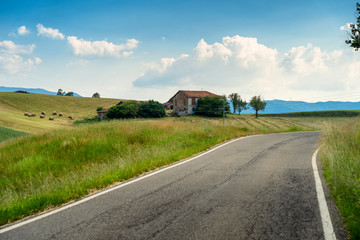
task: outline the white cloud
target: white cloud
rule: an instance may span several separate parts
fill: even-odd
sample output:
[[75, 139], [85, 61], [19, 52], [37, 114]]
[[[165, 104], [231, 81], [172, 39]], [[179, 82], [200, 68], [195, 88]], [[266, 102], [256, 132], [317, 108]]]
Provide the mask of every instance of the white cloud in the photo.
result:
[[360, 89], [356, 83], [360, 76], [358, 69], [360, 61], [353, 61], [353, 64], [349, 64], [349, 51], [345, 57], [343, 51], [325, 51], [320, 48], [310, 44], [303, 46], [294, 47], [285, 53], [279, 54], [277, 50], [259, 43], [256, 38], [250, 38], [238, 36], [226, 37], [220, 42], [209, 44], [202, 38], [190, 54], [181, 56], [177, 58], [163, 58], [157, 62], [153, 62], [144, 64], [144, 71], [133, 83], [134, 87], [153, 89], [164, 89], [175, 86], [180, 89], [201, 89], [212, 90], [219, 94], [223, 93], [227, 94], [240, 90], [244, 95], [262, 94], [269, 98], [282, 98], [286, 94], [294, 99], [312, 94], [325, 95], [332, 91], [342, 91], [346, 89]]
[[24, 59], [21, 55], [27, 55], [32, 54], [35, 48], [35, 44], [29, 45], [17, 45], [10, 41], [2, 41], [0, 44], [0, 69], [11, 74], [13, 74], [22, 71], [28, 71], [33, 69], [35, 65], [39, 65], [42, 61], [40, 58], [36, 57], [32, 59], [30, 58]]
[[27, 26], [22, 26], [17, 29], [18, 34], [23, 36], [28, 34], [31, 32], [25, 27]]
[[63, 40], [64, 39], [64, 35], [57, 29], [49, 28], [45, 28], [42, 24], [38, 23], [37, 26], [38, 35], [42, 35], [47, 37], [55, 39], [59, 39]]
[[0, 42], [0, 53], [17, 54], [31, 54], [35, 48], [35, 46], [34, 44], [30, 45], [17, 45], [13, 43], [15, 42], [5, 40]]
[[126, 44], [121, 44], [117, 45], [110, 42], [104, 40], [102, 41], [88, 41], [81, 39], [79, 39], [75, 36], [70, 36], [66, 38], [73, 49], [73, 53], [78, 56], [97, 56], [101, 57], [108, 56], [123, 57], [127, 57], [134, 53], [129, 50], [136, 48], [139, 42], [135, 39], [129, 39]]

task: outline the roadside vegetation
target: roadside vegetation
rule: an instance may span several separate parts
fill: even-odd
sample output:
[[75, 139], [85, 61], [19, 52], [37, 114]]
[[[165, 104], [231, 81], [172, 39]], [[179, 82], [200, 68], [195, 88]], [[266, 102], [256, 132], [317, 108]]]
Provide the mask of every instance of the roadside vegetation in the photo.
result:
[[324, 175], [329, 185], [331, 195], [344, 219], [346, 227], [349, 232], [351, 239], [360, 239], [360, 118], [354, 118], [353, 120], [340, 123], [327, 123], [323, 129], [321, 140], [321, 158], [323, 163]]

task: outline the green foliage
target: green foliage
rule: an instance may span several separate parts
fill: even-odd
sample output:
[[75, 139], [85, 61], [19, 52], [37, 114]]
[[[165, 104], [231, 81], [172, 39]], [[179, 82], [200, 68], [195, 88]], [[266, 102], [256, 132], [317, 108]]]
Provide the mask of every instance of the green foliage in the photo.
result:
[[350, 32], [348, 32], [350, 39], [345, 41], [346, 44], [350, 44], [350, 47], [354, 48], [355, 51], [358, 51], [360, 47], [360, 3], [358, 3], [356, 4], [357, 18], [357, 24], [353, 24], [351, 23], [349, 27], [350, 27]]
[[251, 107], [255, 110], [256, 114], [256, 119], [258, 116], [258, 111], [264, 111], [266, 106], [266, 102], [262, 99], [260, 95], [259, 96], [255, 96], [251, 99], [249, 104], [250, 104]]
[[98, 112], [99, 111], [104, 110], [104, 107], [97, 107], [96, 111]]
[[58, 89], [57, 94], [58, 95], [62, 96], [63, 95], [66, 93], [61, 89]]
[[74, 93], [72, 92], [68, 92], [64, 95], [67, 96], [74, 96]]
[[236, 112], [237, 111], [240, 115], [241, 111], [248, 109], [247, 105], [249, 104], [244, 100], [242, 99], [240, 95], [236, 93], [233, 93], [229, 95], [229, 100], [232, 102], [234, 110], [233, 111], [234, 115]]
[[230, 109], [229, 104], [224, 97], [205, 97], [203, 98], [198, 99], [197, 103], [197, 107], [195, 112], [197, 115], [212, 116], [222, 116], [223, 114], [223, 108], [225, 108], [225, 112], [228, 113]]
[[93, 94], [92, 97], [93, 98], [100, 98], [100, 94], [97, 92]]
[[139, 104], [137, 101], [131, 100], [129, 101], [125, 101], [124, 103], [117, 105], [114, 106], [110, 108], [106, 115], [109, 119], [126, 119], [133, 118], [137, 117], [139, 108]]
[[323, 166], [325, 171], [324, 175], [329, 185], [331, 194], [345, 222], [346, 228], [349, 232], [351, 239], [360, 239], [360, 154], [360, 121], [357, 119], [352, 119], [352, 121], [348, 121], [336, 124], [327, 124], [322, 132], [321, 143], [321, 158], [323, 162]]
[[160, 118], [165, 117], [166, 114], [164, 106], [160, 103], [156, 101], [152, 100], [151, 100], [147, 102], [141, 102], [139, 108], [138, 113], [138, 117], [147, 118]]

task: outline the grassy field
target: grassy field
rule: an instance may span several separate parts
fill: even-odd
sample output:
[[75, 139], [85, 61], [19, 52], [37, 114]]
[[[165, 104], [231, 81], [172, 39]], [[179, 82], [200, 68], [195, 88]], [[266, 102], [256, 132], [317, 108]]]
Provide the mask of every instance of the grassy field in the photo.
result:
[[[28, 94], [14, 93], [0, 92], [0, 125], [9, 128], [30, 133], [39, 133], [61, 128], [73, 126], [72, 121], [67, 118], [67, 116], [71, 116], [75, 119], [82, 119], [86, 117], [92, 117], [96, 115], [96, 107], [103, 107], [107, 108], [116, 104], [121, 100], [117, 99], [95, 98], [76, 97], [35, 94]], [[49, 121], [48, 118], [53, 111], [61, 112], [65, 115], [62, 117], [55, 116], [55, 121]], [[28, 117], [24, 116], [24, 112], [37, 113], [37, 117]], [[47, 117], [44, 119], [40, 119], [39, 116], [42, 111], [46, 111]]]
[[353, 117], [360, 116], [360, 110], [339, 110], [335, 111], [316, 111], [298, 112], [288, 113], [274, 114], [270, 114], [260, 115], [263, 116], [282, 117]]
[[2, 142], [11, 139], [27, 135], [27, 133], [18, 131], [3, 127], [0, 126], [0, 142]]
[[321, 139], [321, 156], [325, 173], [324, 175], [329, 185], [331, 194], [336, 203], [339, 210], [345, 221], [346, 227], [349, 232], [352, 239], [360, 239], [360, 118], [356, 118], [351, 121], [336, 124], [332, 123], [329, 123], [325, 125]]

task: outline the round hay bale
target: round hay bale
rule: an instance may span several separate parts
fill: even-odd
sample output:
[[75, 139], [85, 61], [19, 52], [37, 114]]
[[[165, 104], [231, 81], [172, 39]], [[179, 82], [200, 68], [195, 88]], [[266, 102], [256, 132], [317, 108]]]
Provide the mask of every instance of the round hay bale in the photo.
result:
[[52, 115], [57, 115], [57, 112], [55, 111], [53, 111]]
[[26, 112], [25, 111], [24, 116], [28, 116], [29, 114], [30, 113]]
[[49, 117], [49, 120], [54, 120], [54, 118], [53, 117]]
[[32, 112], [31, 117], [35, 117], [36, 115], [37, 114], [33, 113]]
[[45, 111], [42, 111], [41, 113], [42, 115], [46, 115]]
[[69, 119], [72, 120], [73, 120], [72, 116], [68, 116]]
[[58, 115], [60, 117], [64, 115], [60, 112]]
[[40, 118], [45, 118], [45, 115], [40, 115]]

